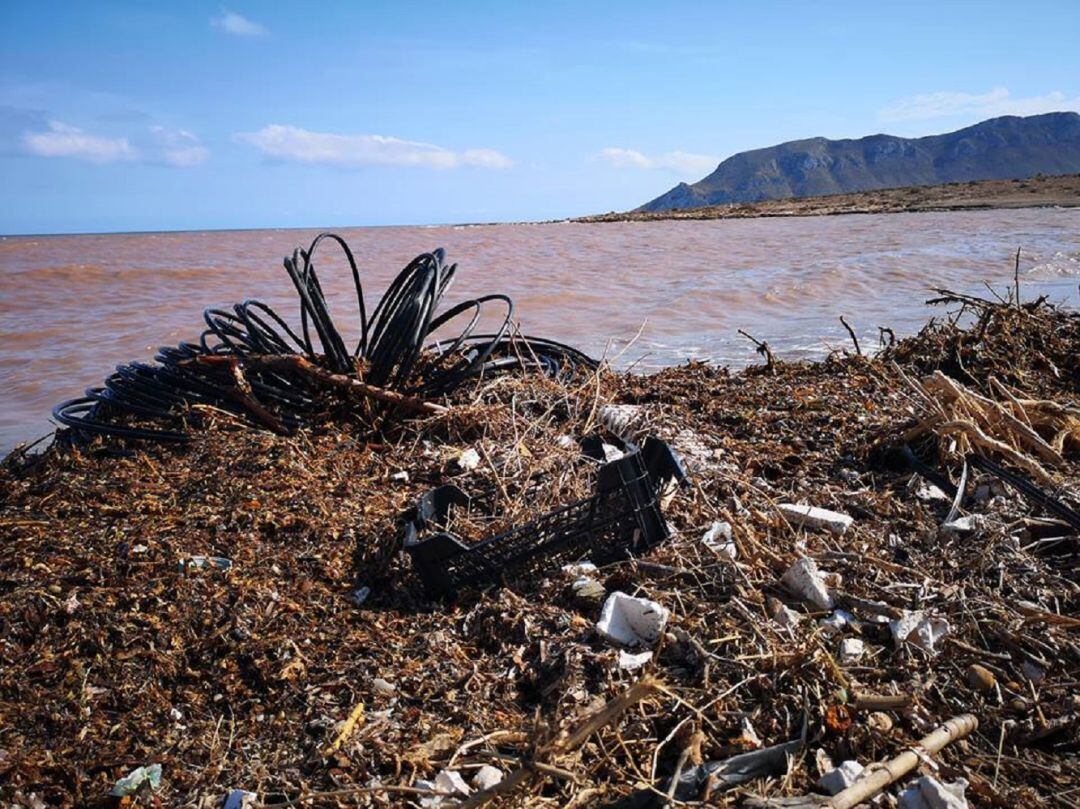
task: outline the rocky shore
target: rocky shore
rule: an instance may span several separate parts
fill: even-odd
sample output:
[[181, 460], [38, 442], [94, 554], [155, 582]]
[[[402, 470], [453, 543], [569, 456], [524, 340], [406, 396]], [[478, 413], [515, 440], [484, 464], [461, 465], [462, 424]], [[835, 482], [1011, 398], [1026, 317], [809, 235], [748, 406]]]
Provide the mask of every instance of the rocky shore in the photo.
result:
[[712, 206], [653, 212], [643, 211], [613, 212], [577, 218], [575, 222], [604, 222], [713, 219], [916, 212], [1044, 207], [1080, 207], [1080, 175], [1038, 176], [1022, 180], [999, 180], [887, 189], [876, 191], [739, 204]]

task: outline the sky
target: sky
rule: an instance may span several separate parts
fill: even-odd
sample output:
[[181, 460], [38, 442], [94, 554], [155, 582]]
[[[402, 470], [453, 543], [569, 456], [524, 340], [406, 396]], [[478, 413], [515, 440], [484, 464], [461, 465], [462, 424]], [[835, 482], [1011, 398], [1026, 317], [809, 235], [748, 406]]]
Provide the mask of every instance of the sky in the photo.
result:
[[0, 234], [424, 224], [552, 219], [636, 207], [682, 181], [695, 182], [732, 153], [804, 137], [856, 137], [879, 132], [915, 136], [948, 131], [997, 115], [1080, 109], [1080, 6], [1077, 0], [1014, 2], [664, 2], [319, 2], [0, 2]]

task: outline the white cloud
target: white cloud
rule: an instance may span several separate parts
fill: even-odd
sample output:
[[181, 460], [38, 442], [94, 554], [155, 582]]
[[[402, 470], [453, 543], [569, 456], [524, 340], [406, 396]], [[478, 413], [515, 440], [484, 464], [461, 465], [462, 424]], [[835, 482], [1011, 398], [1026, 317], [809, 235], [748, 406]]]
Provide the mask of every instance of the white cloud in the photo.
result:
[[651, 170], [664, 170], [685, 178], [699, 179], [713, 170], [720, 163], [719, 158], [709, 155], [694, 154], [678, 150], [665, 153], [655, 157], [649, 157], [639, 151], [616, 147], [608, 147], [600, 152], [599, 157], [617, 168], [627, 168]]
[[1080, 97], [1070, 98], [1060, 91], [1054, 91], [1041, 96], [1015, 97], [1006, 87], [998, 87], [981, 94], [947, 91], [943, 91], [916, 95], [900, 99], [879, 111], [879, 120], [889, 122], [928, 120], [957, 117], [982, 119], [1005, 115], [1033, 115], [1047, 112], [1080, 110]]
[[106, 163], [137, 159], [138, 151], [132, 147], [127, 138], [112, 138], [89, 134], [78, 128], [56, 121], [50, 121], [48, 132], [24, 133], [23, 142], [27, 150], [33, 154], [44, 157], [68, 157], [85, 160], [96, 163]]
[[151, 132], [155, 141], [155, 151], [160, 161], [175, 167], [190, 167], [198, 165], [206, 161], [210, 155], [209, 149], [203, 146], [195, 135], [185, 130], [174, 130], [159, 126], [153, 126]]
[[251, 20], [233, 11], [223, 8], [220, 16], [211, 19], [212, 26], [233, 35], [247, 37], [257, 37], [266, 35], [269, 31], [261, 24]]
[[238, 141], [250, 144], [271, 157], [303, 163], [353, 167], [374, 165], [413, 166], [441, 169], [468, 166], [496, 169], [504, 169], [514, 165], [510, 159], [497, 151], [486, 149], [472, 149], [461, 152], [456, 152], [431, 144], [378, 135], [322, 133], [286, 125], [271, 124], [256, 132], [235, 134]]
[[211, 153], [190, 131], [170, 129], [162, 126], [153, 126], [131, 139], [127, 137], [112, 137], [90, 134], [78, 128], [59, 121], [49, 121], [47, 131], [23, 132], [22, 143], [26, 152], [39, 157], [80, 159], [99, 164], [136, 161], [152, 164], [162, 164], [175, 167], [192, 167], [205, 162]]

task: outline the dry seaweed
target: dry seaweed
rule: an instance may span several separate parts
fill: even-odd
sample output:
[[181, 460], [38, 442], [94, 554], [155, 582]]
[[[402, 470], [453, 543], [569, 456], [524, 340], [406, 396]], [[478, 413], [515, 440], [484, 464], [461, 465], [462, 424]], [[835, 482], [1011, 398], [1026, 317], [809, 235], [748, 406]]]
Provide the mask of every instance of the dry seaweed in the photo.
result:
[[[976, 518], [964, 532], [940, 528], [955, 504], [909, 471], [887, 466], [888, 451], [919, 423], [928, 429], [910, 438], [920, 459], [957, 484], [964, 450], [924, 421], [931, 406], [912, 386], [940, 370], [985, 409], [983, 398], [1037, 428], [1025, 401], [1051, 403], [1065, 412], [1080, 405], [1080, 315], [1038, 303], [1024, 306], [947, 296], [963, 310], [874, 357], [852, 356], [809, 365], [778, 362], [737, 374], [695, 363], [644, 377], [583, 370], [565, 384], [530, 373], [483, 380], [444, 399], [447, 411], [388, 423], [378, 429], [346, 408], [312, 429], [285, 438], [210, 412], [188, 447], [139, 447], [120, 457], [104, 442], [9, 458], [0, 478], [4, 542], [0, 546], [0, 791], [16, 804], [91, 805], [113, 801], [216, 807], [231, 789], [250, 790], [263, 805], [452, 805], [434, 777], [448, 769], [469, 777], [485, 764], [507, 772], [503, 787], [472, 798], [473, 805], [661, 805], [674, 775], [696, 765], [804, 738], [776, 771], [726, 789], [714, 783], [700, 796], [717, 805], [804, 795], [833, 763], [890, 759], [957, 713], [976, 714], [979, 729], [936, 755], [943, 776], [963, 775], [973, 804], [991, 806], [1073, 805], [1078, 797], [1079, 590], [1076, 535], [989, 475], [970, 472], [961, 507]], [[647, 596], [672, 610], [667, 630], [643, 671], [620, 669], [619, 653], [595, 634], [600, 601], [572, 588], [578, 574], [555, 571], [542, 580], [514, 580], [443, 603], [428, 603], [398, 548], [401, 518], [425, 490], [449, 480], [482, 494], [485, 505], [455, 530], [489, 534], [588, 493], [592, 464], [576, 450], [575, 440], [600, 428], [609, 403], [635, 405], [633, 429], [653, 431], [682, 451], [696, 484], [665, 507], [677, 536], [642, 559], [607, 566], [593, 574], [604, 591]], [[799, 556], [814, 558], [841, 614], [809, 608], [779, 580]], [[1026, 446], [1051, 471], [1056, 493], [1076, 509], [1080, 471], [1076, 444], [1046, 432], [1054, 462]], [[851, 515], [855, 523], [842, 536], [799, 529], [776, 508], [799, 501]], [[162, 765], [161, 790], [119, 799], [107, 797], [117, 779], [150, 762]], [[949, 625], [930, 650], [890, 626], [916, 613]], [[736, 557], [701, 538], [717, 521], [730, 523]], [[482, 461], [470, 470], [458, 462], [470, 447]], [[228, 565], [191, 564], [193, 557], [221, 557]], [[861, 655], [844, 654], [853, 638], [864, 642]], [[1008, 444], [1019, 445], [1023, 431], [1011, 424]]]

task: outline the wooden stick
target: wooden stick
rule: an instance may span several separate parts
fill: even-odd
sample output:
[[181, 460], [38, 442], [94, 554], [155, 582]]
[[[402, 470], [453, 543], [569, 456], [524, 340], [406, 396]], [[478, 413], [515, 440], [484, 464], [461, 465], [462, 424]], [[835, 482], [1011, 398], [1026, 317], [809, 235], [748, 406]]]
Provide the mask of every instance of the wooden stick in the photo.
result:
[[[304, 374], [327, 385], [341, 388], [358, 395], [374, 399], [405, 408], [412, 411], [435, 415], [449, 412], [447, 407], [405, 395], [396, 391], [375, 386], [341, 374], [335, 374], [314, 364], [306, 358], [299, 355], [260, 355], [243, 358], [244, 364], [252, 367], [291, 370]], [[235, 361], [236, 357], [209, 355], [197, 357], [187, 362], [207, 365], [226, 364], [230, 361]]]
[[854, 344], [856, 354], [860, 356], [862, 355], [861, 349], [855, 333], [850, 325], [846, 321], [842, 315], [839, 318], [842, 324], [848, 332]]
[[916, 768], [924, 755], [936, 753], [950, 743], [967, 736], [978, 727], [978, 720], [972, 714], [964, 714], [953, 718], [922, 739], [915, 748], [906, 750], [888, 761], [874, 764], [867, 768], [866, 774], [831, 799], [826, 805], [831, 809], [850, 809], [865, 801]]
[[1015, 303], [1017, 311], [1020, 311], [1021, 306], [1019, 273], [1020, 265], [1021, 247], [1017, 248], [1015, 259], [1014, 275], [1016, 299]]
[[888, 695], [879, 695], [857, 692], [854, 696], [853, 707], [857, 710], [875, 711], [894, 710], [909, 707], [912, 703], [912, 697], [906, 694]]

